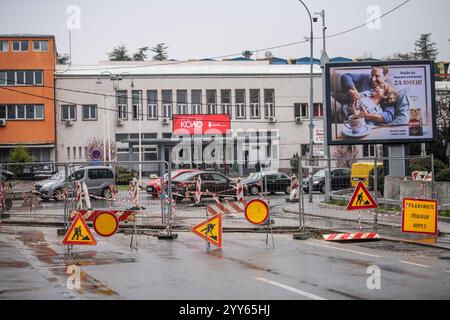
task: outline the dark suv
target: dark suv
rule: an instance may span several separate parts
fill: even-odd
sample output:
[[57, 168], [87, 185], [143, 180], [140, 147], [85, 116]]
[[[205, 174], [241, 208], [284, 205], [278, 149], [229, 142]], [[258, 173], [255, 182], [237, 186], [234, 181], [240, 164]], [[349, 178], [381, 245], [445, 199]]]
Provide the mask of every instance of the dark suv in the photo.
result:
[[[335, 168], [330, 171], [331, 190], [339, 190], [344, 189], [351, 188], [351, 169], [347, 168]], [[321, 193], [325, 193], [325, 169], [318, 170], [313, 176], [313, 191], [320, 191]], [[303, 189], [305, 192], [309, 192], [309, 178], [303, 178]]]

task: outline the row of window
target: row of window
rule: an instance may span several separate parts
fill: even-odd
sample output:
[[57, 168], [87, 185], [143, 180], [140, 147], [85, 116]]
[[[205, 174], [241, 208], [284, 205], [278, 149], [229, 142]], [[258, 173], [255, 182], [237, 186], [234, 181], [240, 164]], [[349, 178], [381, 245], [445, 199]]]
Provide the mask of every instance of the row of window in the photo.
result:
[[[29, 51], [29, 46], [30, 40], [14, 40], [10, 42], [12, 42], [11, 49], [14, 52], [25, 52]], [[48, 41], [46, 40], [32, 40], [32, 50], [35, 52], [47, 52], [48, 50]], [[9, 50], [9, 42], [11, 41], [5, 40], [0, 40], [0, 52], [8, 52]]]
[[[61, 105], [61, 120], [70, 120], [77, 121], [77, 105]], [[97, 120], [97, 105], [82, 105], [82, 120]], [[309, 107], [308, 103], [294, 103], [294, 117], [309, 118]], [[147, 115], [147, 119], [157, 119], [158, 115], [157, 108], [158, 104], [148, 104]], [[120, 100], [123, 97], [119, 97], [119, 101], [124, 103], [118, 105], [119, 117], [121, 119], [127, 119], [128, 117], [126, 101]], [[323, 103], [314, 103], [313, 108], [313, 117], [317, 118], [324, 116]], [[172, 104], [163, 104], [163, 117], [172, 118]], [[140, 104], [133, 104], [132, 113], [132, 119], [136, 120], [138, 117]], [[202, 114], [202, 105], [194, 105], [192, 107], [192, 114]], [[178, 114], [188, 114], [188, 110], [187, 105], [181, 105], [186, 107], [181, 109], [178, 103]], [[230, 112], [231, 108], [227, 105], [222, 105], [221, 113], [226, 114], [228, 113], [226, 111]], [[250, 112], [255, 114], [255, 110], [250, 105]], [[272, 109], [266, 105], [265, 111]], [[236, 109], [240, 109], [241, 105], [235, 105]], [[269, 112], [269, 116], [274, 116], [274, 112]], [[245, 114], [245, 104], [243, 104], [244, 109], [243, 113]], [[216, 114], [217, 112], [212, 113], [208, 112], [208, 114]], [[215, 111], [218, 109], [208, 110], [209, 111]]]
[[26, 86], [39, 85], [43, 85], [43, 71], [39, 70], [0, 70], [0, 85], [9, 86]]
[[[233, 114], [232, 107], [233, 102], [231, 89], [221, 89], [223, 90], [206, 90], [206, 104], [202, 100], [202, 90], [191, 90], [190, 102], [188, 102], [188, 90], [176, 90], [175, 94], [176, 100], [174, 100], [174, 95], [172, 90], [146, 90], [146, 98], [144, 102], [142, 90], [132, 90], [131, 95], [131, 111], [128, 110], [128, 90], [119, 90], [116, 92], [117, 98], [117, 106], [120, 119], [128, 119], [129, 112], [132, 119], [138, 119], [140, 106], [147, 105], [146, 111], [140, 112], [146, 114], [148, 119], [154, 119], [158, 118], [158, 106], [161, 105], [162, 109], [161, 116], [167, 118], [171, 118], [173, 114], [173, 103], [176, 103], [176, 114], [229, 114], [231, 119]], [[247, 117], [246, 110], [246, 89], [236, 89], [234, 95], [235, 119], [242, 119]], [[261, 89], [249, 89], [250, 113], [250, 118], [261, 118]], [[264, 114], [264, 118], [275, 117], [274, 89], [263, 89]], [[218, 99], [218, 91], [220, 95], [220, 105]], [[161, 99], [158, 98], [160, 93]]]
[[44, 119], [44, 105], [26, 105], [20, 104], [22, 105], [0, 105], [0, 119], [18, 120], [29, 119], [33, 119], [40, 120]]

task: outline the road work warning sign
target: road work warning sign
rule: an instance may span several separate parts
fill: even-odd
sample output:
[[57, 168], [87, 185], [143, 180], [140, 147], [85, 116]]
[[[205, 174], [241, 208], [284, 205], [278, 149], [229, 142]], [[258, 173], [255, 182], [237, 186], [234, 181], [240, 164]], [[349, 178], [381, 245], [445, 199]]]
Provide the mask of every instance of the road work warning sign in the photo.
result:
[[208, 219], [193, 227], [191, 231], [205, 239], [212, 244], [220, 248], [222, 247], [222, 214], [218, 213], [220, 214], [215, 215]]
[[68, 245], [96, 245], [97, 243], [81, 214], [77, 214], [74, 219], [72, 224], [68, 230], [62, 242], [63, 244]]
[[376, 202], [370, 193], [365, 186], [361, 181], [359, 181], [347, 206], [347, 210], [358, 210], [371, 209], [378, 208], [378, 206]]
[[416, 233], [431, 234], [436, 234], [437, 232], [438, 200], [420, 199], [408, 198], [404, 198], [402, 208], [402, 232]]

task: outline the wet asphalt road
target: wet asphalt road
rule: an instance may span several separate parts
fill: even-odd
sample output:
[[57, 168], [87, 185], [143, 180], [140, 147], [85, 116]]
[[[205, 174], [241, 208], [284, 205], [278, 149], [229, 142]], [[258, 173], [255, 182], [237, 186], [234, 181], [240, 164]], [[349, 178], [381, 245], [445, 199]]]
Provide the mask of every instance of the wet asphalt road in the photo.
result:
[[[275, 247], [270, 238], [267, 246], [265, 233], [225, 233], [223, 237], [223, 248], [207, 250], [206, 242], [192, 233], [180, 232], [177, 240], [169, 241], [146, 235], [139, 235], [138, 251], [129, 248], [130, 236], [122, 233], [106, 239], [96, 235], [97, 246], [79, 246], [74, 249], [71, 256], [65, 255], [65, 246], [60, 244], [62, 237], [57, 237], [55, 228], [39, 228], [1, 225], [0, 230], [0, 299], [199, 299], [203, 300], [216, 299], [265, 299], [269, 300], [284, 299], [450, 299], [450, 251], [441, 250], [401, 243], [392, 243], [384, 241], [357, 244], [328, 243], [320, 239], [292, 240], [292, 235], [274, 234]], [[68, 289], [66, 267], [72, 264], [79, 264], [81, 273], [81, 290]], [[367, 283], [369, 276], [367, 268], [377, 265], [380, 269], [380, 289], [368, 289]]]

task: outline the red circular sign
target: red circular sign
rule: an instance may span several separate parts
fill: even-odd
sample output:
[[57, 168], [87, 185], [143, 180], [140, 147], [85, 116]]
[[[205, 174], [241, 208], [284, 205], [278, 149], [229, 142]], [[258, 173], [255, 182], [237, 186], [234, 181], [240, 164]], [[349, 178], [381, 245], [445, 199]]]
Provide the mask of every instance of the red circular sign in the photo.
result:
[[105, 211], [97, 215], [94, 220], [93, 223], [94, 230], [101, 236], [107, 237], [111, 236], [117, 232], [119, 226], [119, 222], [116, 216], [111, 212], [109, 212]]

